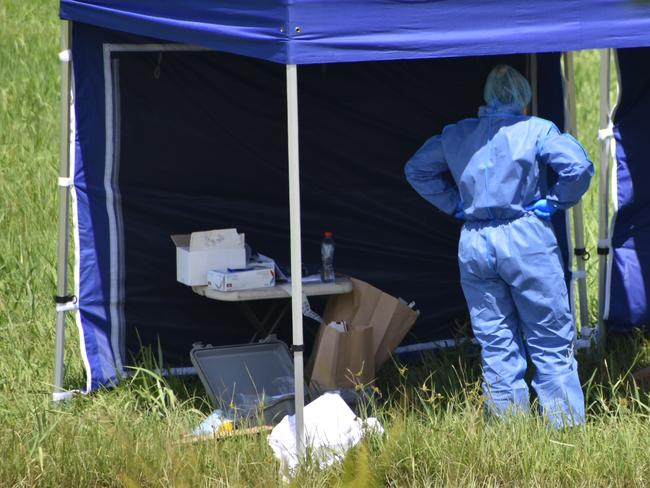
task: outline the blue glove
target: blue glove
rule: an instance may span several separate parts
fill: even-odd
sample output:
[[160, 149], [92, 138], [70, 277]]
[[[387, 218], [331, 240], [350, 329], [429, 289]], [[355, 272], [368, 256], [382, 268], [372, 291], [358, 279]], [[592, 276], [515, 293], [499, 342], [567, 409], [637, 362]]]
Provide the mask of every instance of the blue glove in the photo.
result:
[[558, 209], [550, 202], [546, 199], [541, 199], [530, 205], [524, 208], [524, 209], [528, 211], [532, 211], [536, 216], [544, 220], [550, 220], [553, 215]]
[[460, 199], [458, 204], [454, 212], [454, 217], [460, 220], [465, 220], [466, 216], [465, 217], [464, 207], [464, 203], [462, 199]]

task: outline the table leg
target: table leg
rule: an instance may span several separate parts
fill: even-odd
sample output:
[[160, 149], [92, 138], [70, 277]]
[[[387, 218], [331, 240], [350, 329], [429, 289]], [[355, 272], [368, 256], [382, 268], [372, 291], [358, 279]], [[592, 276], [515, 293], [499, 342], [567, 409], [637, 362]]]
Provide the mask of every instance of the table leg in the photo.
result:
[[287, 302], [283, 304], [285, 305], [281, 308], [280, 312], [277, 317], [273, 324], [269, 330], [268, 334], [272, 334], [276, 328], [279, 323], [286, 314], [286, 313], [290, 308], [290, 301]]
[[[266, 337], [271, 333], [271, 331], [267, 331], [266, 326], [269, 322], [276, 310], [278, 305], [277, 301], [274, 301], [270, 306], [268, 311], [265, 317], [260, 321], [258, 320], [263, 330], [262, 334]], [[250, 341], [251, 343], [255, 341], [258, 337], [261, 331], [257, 326], [256, 328], [258, 329], [252, 337]], [[250, 312], [253, 313], [251, 308]]]
[[263, 323], [260, 320], [255, 314], [249, 305], [245, 302], [237, 302], [239, 307], [243, 314], [250, 323], [254, 326], [257, 331], [255, 337], [259, 334], [266, 335], [266, 330]]

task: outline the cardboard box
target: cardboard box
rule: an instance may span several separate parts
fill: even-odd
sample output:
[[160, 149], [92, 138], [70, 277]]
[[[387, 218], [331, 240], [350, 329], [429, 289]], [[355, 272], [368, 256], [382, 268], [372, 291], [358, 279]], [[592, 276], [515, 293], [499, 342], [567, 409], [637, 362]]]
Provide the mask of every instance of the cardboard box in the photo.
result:
[[224, 271], [218, 270], [212, 270], [208, 272], [208, 287], [221, 291], [233, 291], [260, 288], [273, 287], [275, 284], [275, 263], [266, 263], [254, 264], [243, 270], [228, 270]]
[[[386, 362], [392, 352], [401, 342], [417, 319], [419, 313], [411, 308], [402, 300], [391, 296], [360, 280], [352, 279], [353, 292], [329, 297], [323, 318], [325, 323], [320, 328], [308, 366], [312, 382], [322, 388], [328, 388], [352, 386], [349, 378], [351, 372], [358, 372], [362, 364], [364, 371], [356, 378], [358, 382], [367, 383], [373, 379], [377, 370]], [[326, 325], [335, 321], [346, 321], [349, 331], [341, 333]]]
[[340, 387], [347, 387], [352, 388], [357, 384], [366, 384], [371, 382], [375, 375], [374, 357], [372, 349], [372, 331], [370, 326], [357, 327], [342, 333], [329, 325], [321, 324], [308, 367], [311, 383], [319, 389], [324, 390]]
[[377, 370], [387, 362], [395, 349], [400, 345], [419, 316], [419, 311], [410, 308], [406, 302], [401, 299], [387, 303], [385, 299], [381, 305], [386, 306], [391, 314], [391, 320], [385, 323], [385, 327], [383, 331], [378, 328], [373, 331], [373, 344], [375, 351], [375, 363]]
[[188, 234], [171, 236], [176, 248], [177, 272], [177, 281], [189, 286], [195, 286], [206, 285], [208, 271], [213, 269], [246, 268], [246, 262], [245, 235], [237, 233], [236, 229], [221, 229]]

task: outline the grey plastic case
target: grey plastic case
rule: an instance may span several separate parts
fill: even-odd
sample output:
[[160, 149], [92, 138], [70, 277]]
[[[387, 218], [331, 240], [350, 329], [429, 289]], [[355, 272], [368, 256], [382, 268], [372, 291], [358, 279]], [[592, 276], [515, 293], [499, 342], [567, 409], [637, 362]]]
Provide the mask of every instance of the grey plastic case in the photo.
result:
[[291, 355], [286, 344], [279, 341], [226, 346], [195, 345], [190, 352], [191, 360], [214, 405], [236, 419], [261, 419], [265, 424], [276, 425], [285, 415], [294, 413], [294, 370]]

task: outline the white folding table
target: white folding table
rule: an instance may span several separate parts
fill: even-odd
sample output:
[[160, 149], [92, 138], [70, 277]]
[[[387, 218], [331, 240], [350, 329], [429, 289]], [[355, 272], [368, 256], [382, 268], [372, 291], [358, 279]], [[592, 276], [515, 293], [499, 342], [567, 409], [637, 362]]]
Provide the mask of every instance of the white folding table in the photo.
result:
[[[236, 302], [246, 318], [257, 331], [251, 340], [252, 343], [259, 335], [266, 336], [273, 332], [286, 313], [289, 308], [290, 302], [281, 301], [279, 299], [291, 299], [291, 283], [277, 284], [273, 287], [233, 291], [220, 291], [204, 286], [194, 286], [193, 291], [202, 296], [219, 301]], [[353, 287], [349, 277], [337, 275], [334, 282], [323, 282], [311, 280], [302, 281], [302, 291], [304, 296], [322, 296], [342, 294], [351, 292]], [[273, 304], [264, 317], [258, 317], [247, 302], [259, 300], [278, 300], [278, 302]]]

